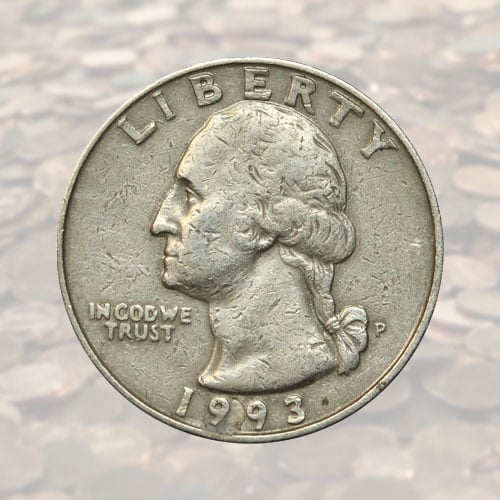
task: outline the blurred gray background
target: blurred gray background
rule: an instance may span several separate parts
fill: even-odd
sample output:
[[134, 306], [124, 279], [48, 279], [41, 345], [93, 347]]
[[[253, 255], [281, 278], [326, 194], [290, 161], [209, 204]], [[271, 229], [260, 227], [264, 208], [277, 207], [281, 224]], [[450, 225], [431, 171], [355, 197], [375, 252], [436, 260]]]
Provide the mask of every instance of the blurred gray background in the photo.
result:
[[[389, 0], [385, 1], [279, 0], [136, 1], [132, 0], [0, 0], [0, 497], [12, 500], [119, 500], [272, 498], [276, 499], [491, 500], [500, 498], [500, 5], [497, 0]], [[103, 378], [84, 353], [65, 315], [56, 274], [56, 230], [62, 198], [77, 160], [94, 133], [116, 108], [144, 87], [168, 73], [206, 60], [244, 56], [279, 57], [315, 66], [350, 83], [372, 98], [397, 121], [420, 153], [434, 185], [441, 208], [445, 237], [445, 270], [437, 309], [423, 342], [403, 372], [377, 399], [348, 419], [318, 433], [286, 442], [258, 445], [223, 444], [184, 434], [153, 419], [126, 401]]]

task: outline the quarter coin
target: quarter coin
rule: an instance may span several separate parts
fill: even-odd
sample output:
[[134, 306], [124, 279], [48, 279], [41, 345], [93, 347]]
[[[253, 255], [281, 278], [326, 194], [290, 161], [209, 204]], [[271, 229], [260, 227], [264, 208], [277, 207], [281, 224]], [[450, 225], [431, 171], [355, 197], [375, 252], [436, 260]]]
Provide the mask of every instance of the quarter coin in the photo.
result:
[[186, 69], [159, 80], [122, 106], [99, 130], [81, 157], [65, 197], [59, 229], [58, 264], [62, 293], [72, 325], [88, 355], [107, 380], [134, 404], [163, 422], [194, 434], [223, 441], [258, 442], [287, 439], [321, 429], [353, 413], [379, 394], [406, 364], [424, 334], [436, 301], [442, 267], [442, 232], [437, 202], [428, 176], [413, 146], [390, 117], [365, 95], [339, 79], [305, 65], [272, 59], [245, 58], [215, 61]]

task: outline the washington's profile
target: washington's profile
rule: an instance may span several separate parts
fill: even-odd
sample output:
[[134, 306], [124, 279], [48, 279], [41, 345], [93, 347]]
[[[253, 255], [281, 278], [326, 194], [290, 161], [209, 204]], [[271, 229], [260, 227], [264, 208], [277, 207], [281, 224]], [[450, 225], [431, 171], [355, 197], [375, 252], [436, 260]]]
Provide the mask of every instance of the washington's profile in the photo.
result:
[[246, 393], [287, 389], [314, 380], [334, 370], [343, 375], [356, 368], [367, 343], [367, 315], [362, 306], [348, 306], [338, 311], [332, 293], [335, 265], [348, 259], [355, 249], [355, 230], [346, 213], [346, 181], [332, 142], [318, 125], [294, 109], [269, 102], [241, 101], [213, 114], [192, 139], [176, 169], [173, 187], [163, 202], [151, 227], [153, 235], [167, 235], [162, 280], [165, 287], [177, 290], [208, 303], [210, 328], [215, 339], [211, 359], [199, 377], [199, 383], [206, 387], [222, 391]]

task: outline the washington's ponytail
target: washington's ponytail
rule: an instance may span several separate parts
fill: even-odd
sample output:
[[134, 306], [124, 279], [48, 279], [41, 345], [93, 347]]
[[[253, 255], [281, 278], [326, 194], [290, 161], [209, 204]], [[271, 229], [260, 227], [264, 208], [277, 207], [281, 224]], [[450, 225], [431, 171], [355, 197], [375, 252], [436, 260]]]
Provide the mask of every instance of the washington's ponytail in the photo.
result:
[[331, 291], [334, 274], [334, 265], [330, 263], [324, 263], [315, 258], [311, 258], [304, 255], [292, 248], [280, 245], [280, 256], [285, 263], [301, 270], [304, 276], [307, 287], [311, 294], [315, 312], [320, 322], [333, 341], [337, 357], [337, 373], [342, 374], [347, 373], [357, 367], [359, 363], [359, 353], [365, 349], [367, 344], [367, 333], [366, 329], [368, 321], [366, 311], [360, 306], [348, 306], [344, 308], [337, 314], [335, 310], [335, 305]]

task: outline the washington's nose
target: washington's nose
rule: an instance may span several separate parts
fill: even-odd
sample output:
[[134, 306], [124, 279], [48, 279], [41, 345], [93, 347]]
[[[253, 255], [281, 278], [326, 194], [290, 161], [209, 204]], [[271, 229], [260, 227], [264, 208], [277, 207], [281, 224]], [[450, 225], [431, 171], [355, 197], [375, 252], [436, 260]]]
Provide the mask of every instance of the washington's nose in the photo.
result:
[[151, 233], [154, 235], [160, 235], [164, 233], [168, 233], [174, 235], [179, 234], [179, 227], [175, 220], [175, 216], [172, 205], [171, 201], [171, 195], [165, 199], [160, 208], [151, 226]]

